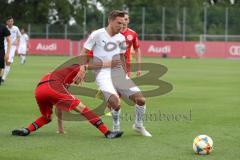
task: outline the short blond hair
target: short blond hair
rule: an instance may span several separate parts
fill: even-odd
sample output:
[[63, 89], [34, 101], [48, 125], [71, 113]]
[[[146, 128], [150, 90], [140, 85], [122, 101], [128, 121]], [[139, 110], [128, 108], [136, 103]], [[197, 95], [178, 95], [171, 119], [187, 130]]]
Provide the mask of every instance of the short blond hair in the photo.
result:
[[110, 12], [108, 16], [108, 19], [111, 20], [115, 20], [117, 16], [118, 17], [124, 17], [125, 15], [124, 11], [116, 10], [114, 10]]

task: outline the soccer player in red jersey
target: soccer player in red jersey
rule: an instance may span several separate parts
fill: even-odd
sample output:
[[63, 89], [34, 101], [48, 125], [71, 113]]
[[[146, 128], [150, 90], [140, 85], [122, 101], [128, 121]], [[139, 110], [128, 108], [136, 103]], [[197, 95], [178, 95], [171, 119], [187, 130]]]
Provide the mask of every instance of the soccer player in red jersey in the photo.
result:
[[[82, 115], [93, 125], [97, 127], [100, 132], [104, 134], [106, 138], [116, 138], [121, 136], [124, 133], [120, 131], [116, 132], [113, 132], [108, 129], [99, 117], [94, 113], [77, 98], [69, 93], [67, 89], [70, 84], [74, 83], [78, 84], [82, 82], [76, 82], [75, 79], [76, 75], [79, 74], [80, 70], [79, 64], [76, 64], [69, 66], [58, 69], [44, 76], [40, 81], [37, 86], [35, 90], [35, 97], [39, 107], [41, 114], [41, 116], [32, 123], [26, 128], [12, 130], [12, 135], [21, 136], [26, 136], [30, 134], [30, 133], [51, 122], [51, 118], [53, 106], [54, 105], [60, 110], [69, 111], [74, 110]], [[80, 74], [84, 75], [86, 71], [82, 71]]]
[[125, 36], [127, 47], [125, 55], [126, 65], [127, 72], [128, 76], [130, 76], [131, 68], [131, 64], [130, 66], [131, 60], [131, 48], [133, 47], [134, 52], [136, 56], [136, 61], [138, 65], [137, 72], [137, 76], [140, 76], [141, 74], [141, 70], [140, 66], [141, 62], [141, 51], [139, 46], [139, 42], [138, 35], [135, 31], [129, 28], [128, 27], [129, 21], [129, 17], [128, 12], [123, 12], [125, 13], [124, 20], [125, 21], [123, 25], [123, 27], [121, 33]]
[[[64, 130], [64, 126], [63, 121], [61, 117], [62, 117], [62, 113], [61, 109], [56, 109], [57, 118], [58, 128], [57, 133], [61, 134], [65, 134], [66, 132]], [[87, 55], [87, 61], [89, 64], [90, 61], [93, 57], [93, 51], [89, 51]], [[101, 93], [100, 91], [99, 95]]]

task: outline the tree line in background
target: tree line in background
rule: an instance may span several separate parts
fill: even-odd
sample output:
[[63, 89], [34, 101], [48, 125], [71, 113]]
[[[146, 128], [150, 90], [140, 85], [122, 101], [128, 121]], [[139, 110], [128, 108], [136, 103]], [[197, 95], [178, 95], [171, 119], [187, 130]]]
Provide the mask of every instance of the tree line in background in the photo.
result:
[[107, 21], [107, 13], [114, 9], [127, 10], [129, 11], [131, 19], [130, 27], [134, 28], [137, 32], [141, 34], [143, 27], [143, 13], [145, 18], [144, 21], [145, 24], [144, 29], [147, 35], [155, 35], [164, 33], [169, 35], [174, 34], [174, 35], [183, 33], [191, 35], [203, 33], [204, 25], [204, 16], [205, 12], [203, 8], [207, 8], [207, 21], [206, 28], [208, 34], [226, 34], [226, 14], [228, 14], [228, 27], [229, 28], [228, 34], [236, 35], [240, 33], [239, 24], [240, 26], [239, 12], [240, 2], [236, 1], [234, 5], [230, 5], [229, 0], [214, 0], [215, 4], [211, 5], [210, 0], [129, 0], [69, 0], [1, 0], [0, 11], [1, 9], [0, 19], [1, 23], [5, 22], [6, 17], [13, 16], [16, 23], [20, 26], [25, 26], [28, 24], [33, 24], [66, 25], [72, 26], [77, 25], [86, 27], [89, 33], [92, 30], [102, 27]]

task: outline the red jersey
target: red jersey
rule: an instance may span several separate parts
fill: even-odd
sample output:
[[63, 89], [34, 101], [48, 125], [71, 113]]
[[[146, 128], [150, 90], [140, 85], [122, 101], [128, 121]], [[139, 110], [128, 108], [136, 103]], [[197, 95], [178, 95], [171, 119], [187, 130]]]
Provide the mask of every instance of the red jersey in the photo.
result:
[[127, 28], [126, 31], [120, 33], [123, 34], [125, 36], [126, 42], [127, 47], [125, 55], [126, 61], [128, 63], [130, 63], [130, 55], [132, 45], [134, 49], [140, 48], [139, 47], [139, 43], [138, 34], [136, 32], [129, 28]]
[[80, 69], [79, 64], [73, 64], [73, 65], [58, 69], [50, 73], [49, 73], [43, 77], [40, 81], [40, 83], [46, 81], [56, 81], [63, 84], [63, 85], [67, 85], [72, 83], [74, 78], [75, 78]]
[[79, 71], [80, 69], [79, 64], [74, 64], [70, 66], [66, 66], [62, 68], [57, 69], [54, 71], [46, 75], [41, 79], [39, 84], [38, 85], [35, 90], [35, 94], [36, 100], [38, 104], [42, 115], [49, 118], [50, 120], [52, 113], [52, 108], [54, 104], [57, 108], [62, 109], [66, 111], [70, 111], [76, 107], [80, 102], [80, 100], [71, 94], [67, 89], [67, 85], [72, 83], [75, 77]]

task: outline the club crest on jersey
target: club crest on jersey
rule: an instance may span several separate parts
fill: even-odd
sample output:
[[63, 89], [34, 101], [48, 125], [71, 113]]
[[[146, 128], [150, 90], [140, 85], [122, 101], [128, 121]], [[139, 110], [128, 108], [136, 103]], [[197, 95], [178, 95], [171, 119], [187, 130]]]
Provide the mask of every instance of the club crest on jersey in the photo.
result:
[[133, 36], [131, 35], [127, 35], [127, 39], [128, 41], [132, 41], [133, 40]]

